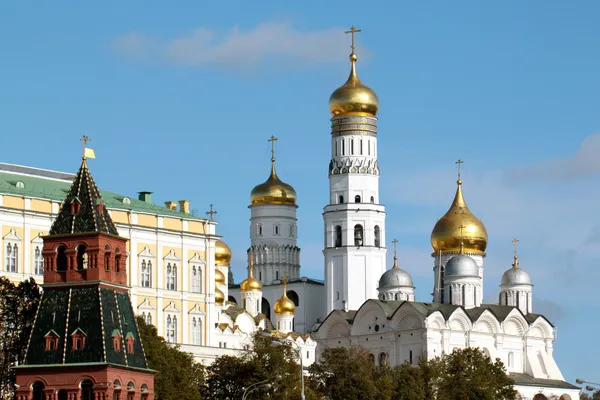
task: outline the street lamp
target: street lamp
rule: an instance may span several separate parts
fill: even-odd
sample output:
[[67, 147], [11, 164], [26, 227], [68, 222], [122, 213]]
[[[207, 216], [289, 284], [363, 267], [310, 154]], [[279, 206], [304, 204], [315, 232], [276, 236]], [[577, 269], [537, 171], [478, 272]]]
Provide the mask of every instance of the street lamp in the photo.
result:
[[581, 385], [585, 383], [592, 385], [599, 386], [600, 386], [600, 383], [593, 382], [587, 381], [583, 379], [579, 378], [577, 378], [576, 381], [576, 383]]
[[[292, 348], [292, 349], [298, 357], [300, 360], [300, 369], [301, 389], [301, 400], [305, 400], [304, 383], [304, 374], [303, 361], [302, 352], [300, 347], [296, 342], [292, 341], [288, 342], [290, 343], [297, 347], [298, 348]], [[273, 340], [272, 342], [271, 340], [271, 345], [276, 346], [280, 346], [284, 344], [281, 341]]]
[[258, 390], [268, 390], [274, 385], [268, 381], [273, 381], [278, 382], [282, 379], [280, 375], [278, 375], [271, 379], [266, 379], [262, 381], [257, 382], [247, 387], [244, 392], [242, 398], [242, 400], [246, 400], [251, 392]]

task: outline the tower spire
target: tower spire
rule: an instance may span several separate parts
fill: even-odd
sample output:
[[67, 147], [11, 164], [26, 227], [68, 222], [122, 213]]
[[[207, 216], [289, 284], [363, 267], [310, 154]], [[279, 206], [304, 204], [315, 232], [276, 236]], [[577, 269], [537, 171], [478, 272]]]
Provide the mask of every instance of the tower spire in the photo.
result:
[[518, 258], [517, 249], [517, 243], [520, 241], [516, 238], [515, 237], [512, 241], [514, 246], [514, 260], [513, 267], [515, 268], [519, 268]]
[[393, 268], [399, 268], [398, 264], [397, 249], [397, 245], [398, 241], [399, 240], [395, 239], [391, 242], [393, 242], [394, 254], [393, 260], [394, 260], [393, 264]]

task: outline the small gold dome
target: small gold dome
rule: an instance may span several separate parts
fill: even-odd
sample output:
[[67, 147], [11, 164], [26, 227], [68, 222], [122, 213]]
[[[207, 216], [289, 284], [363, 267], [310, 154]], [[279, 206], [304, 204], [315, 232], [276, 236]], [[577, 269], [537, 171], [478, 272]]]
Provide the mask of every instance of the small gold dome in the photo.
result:
[[215, 253], [215, 264], [218, 266], [229, 266], [232, 256], [231, 248], [221, 240], [219, 238], [216, 242]]
[[253, 277], [252, 265], [250, 263], [249, 268], [249, 274], [247, 278], [241, 283], [240, 287], [241, 291], [261, 291], [262, 289], [262, 285], [260, 281]]
[[284, 288], [284, 292], [280, 299], [277, 300], [274, 305], [274, 310], [276, 314], [284, 314], [293, 315], [295, 312], [295, 306], [294, 302], [287, 297], [285, 289]]
[[218, 269], [216, 269], [215, 276], [215, 282], [218, 284], [224, 285], [226, 282], [226, 278], [224, 274]]
[[215, 291], [215, 301], [216, 305], [223, 305], [224, 303], [225, 298], [224, 294], [220, 289], [216, 288]]
[[473, 254], [485, 255], [488, 239], [488, 235], [485, 227], [481, 221], [471, 213], [467, 206], [462, 193], [462, 183], [459, 179], [458, 186], [454, 200], [451, 206], [444, 216], [438, 220], [433, 229], [431, 236], [431, 244], [435, 252], [444, 251], [459, 252], [461, 247], [461, 241], [464, 241], [464, 251]]
[[271, 173], [267, 181], [257, 186], [252, 190], [250, 200], [252, 205], [259, 204], [283, 204], [296, 205], [296, 193], [292, 186], [281, 181], [276, 173], [274, 162], [272, 163]]
[[354, 53], [350, 55], [351, 67], [351, 71], [348, 79], [345, 84], [335, 90], [330, 97], [329, 103], [330, 113], [335, 117], [346, 115], [357, 115], [376, 116], [379, 105], [379, 101], [375, 92], [361, 82], [357, 75], [355, 65], [358, 57]]

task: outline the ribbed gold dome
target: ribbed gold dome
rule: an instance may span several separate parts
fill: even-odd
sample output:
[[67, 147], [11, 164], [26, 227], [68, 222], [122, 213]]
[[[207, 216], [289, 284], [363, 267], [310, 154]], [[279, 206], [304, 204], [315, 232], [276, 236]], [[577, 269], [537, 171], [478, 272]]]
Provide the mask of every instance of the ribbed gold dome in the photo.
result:
[[351, 71], [348, 79], [345, 84], [335, 90], [330, 97], [329, 104], [330, 112], [334, 117], [346, 115], [357, 115], [376, 116], [378, 111], [379, 103], [378, 98], [375, 92], [361, 82], [357, 75], [355, 65], [358, 57], [353, 52], [350, 56], [351, 66]]
[[215, 276], [215, 282], [218, 284], [224, 285], [226, 282], [226, 278], [224, 274], [218, 269], [216, 269]]
[[274, 310], [276, 314], [281, 315], [281, 314], [294, 315], [295, 311], [295, 306], [294, 302], [287, 297], [287, 276], [284, 276], [283, 281], [283, 293], [281, 297], [275, 302], [274, 306]]
[[223, 305], [224, 303], [225, 298], [224, 294], [220, 289], [216, 288], [215, 291], [215, 301], [216, 305]]
[[215, 264], [218, 266], [229, 266], [232, 256], [231, 250], [228, 245], [223, 242], [222, 240], [218, 239], [216, 243], [215, 250]]
[[431, 244], [435, 252], [444, 251], [460, 251], [461, 241], [464, 241], [464, 251], [468, 253], [484, 255], [487, 245], [488, 239], [488, 235], [485, 227], [481, 221], [471, 213], [467, 206], [462, 193], [462, 183], [459, 179], [455, 197], [451, 206], [444, 216], [438, 220], [433, 229], [431, 236]]
[[249, 266], [249, 274], [247, 278], [240, 284], [241, 291], [261, 291], [262, 289], [262, 285], [260, 281], [253, 277], [253, 271], [251, 263]]
[[273, 160], [272, 164], [271, 173], [267, 181], [257, 186], [252, 190], [250, 199], [252, 205], [259, 204], [285, 204], [296, 205], [296, 193], [292, 186], [281, 181], [277, 175], [274, 162]]

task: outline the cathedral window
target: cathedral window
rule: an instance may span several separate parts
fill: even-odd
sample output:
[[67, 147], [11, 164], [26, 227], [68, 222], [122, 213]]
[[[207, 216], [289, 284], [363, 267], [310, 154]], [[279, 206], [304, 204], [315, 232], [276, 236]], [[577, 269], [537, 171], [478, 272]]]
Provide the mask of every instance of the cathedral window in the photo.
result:
[[462, 305], [465, 306], [466, 304], [466, 285], [463, 285], [462, 288]]
[[152, 287], [152, 262], [153, 261], [149, 260], [142, 259], [141, 264], [141, 286], [144, 287]]
[[279, 280], [279, 271], [275, 271], [276, 278], [274, 279]]
[[362, 246], [363, 244], [363, 229], [362, 225], [358, 224], [354, 226], [354, 245], [357, 246]]
[[76, 249], [77, 251], [77, 268], [80, 269], [87, 269], [88, 267], [88, 255], [86, 250], [87, 250], [86, 246], [82, 244], [83, 245], [78, 245]]
[[6, 246], [6, 272], [18, 272], [18, 247], [16, 243], [12, 243], [8, 242]]
[[67, 262], [66, 247], [64, 246], [59, 246], [56, 251], [57, 253], [57, 259], [56, 263], [58, 272], [59, 271], [65, 271], [67, 268]]
[[275, 235], [279, 235], [279, 225], [274, 225], [274, 233]]
[[116, 273], [120, 273], [121, 267], [121, 257], [120, 250], [118, 247], [115, 251], [116, 255], [115, 256], [115, 271]]
[[335, 229], [335, 247], [341, 247], [342, 245], [342, 227], [338, 225]]
[[351, 155], [355, 154], [354, 153], [354, 139], [352, 139], [350, 140], [351, 150]]
[[43, 273], [43, 259], [41, 251], [40, 246], [36, 246], [34, 252], [34, 274], [38, 275], [42, 275]]
[[360, 203], [361, 201], [361, 197], [360, 195], [356, 195], [355, 198], [355, 203]]
[[168, 263], [166, 271], [167, 275], [166, 276], [166, 289], [169, 290], [176, 290], [177, 271], [177, 267], [175, 263], [171, 264], [172, 263]]
[[175, 316], [167, 315], [166, 322], [166, 333], [165, 338], [168, 343], [176, 343], [177, 335], [177, 317]]
[[106, 245], [105, 247], [104, 260], [104, 268], [106, 272], [110, 271], [110, 267], [111, 251], [110, 246]]
[[508, 355], [508, 368], [513, 368], [514, 366], [514, 354], [513, 352], [509, 352]]
[[191, 272], [191, 292], [197, 293], [201, 293], [201, 282], [202, 272], [201, 267], [196, 265], [192, 265]]
[[201, 345], [201, 333], [202, 323], [200, 318], [198, 317], [193, 317], [191, 321], [191, 338], [192, 344], [197, 345]]
[[413, 352], [411, 349], [409, 352], [409, 362], [412, 366], [413, 362]]
[[299, 307], [299, 296], [296, 291], [290, 290], [292, 291], [287, 291], [287, 293], [286, 294], [289, 299], [293, 301], [294, 305], [297, 307]]
[[371, 155], [371, 148], [370, 144], [371, 144], [370, 140], [368, 140], [368, 155]]
[[448, 288], [449, 298], [449, 302], [448, 302], [451, 306], [453, 303], [453, 290], [452, 286], [449, 286]]
[[370, 198], [370, 202], [373, 203], [375, 202], [374, 196], [371, 196]]
[[380, 247], [380, 229], [378, 225], [377, 224], [374, 228], [374, 244], [376, 247]]
[[142, 315], [142, 317], [146, 323], [146, 324], [151, 325], [152, 323], [152, 316], [151, 312], [145, 313], [147, 312], [142, 312], [141, 317]]
[[263, 234], [263, 228], [262, 224], [257, 224], [257, 232], [259, 236], [262, 236]]
[[477, 303], [477, 287], [474, 287], [473, 293], [474, 295], [474, 299], [473, 297], [474, 301], [473, 303], [476, 307]]
[[363, 141], [364, 140], [360, 139], [360, 155], [364, 154], [363, 153]]
[[518, 292], [515, 294], [516, 298], [516, 307], [519, 308], [520, 306], [520, 295]]
[[338, 146], [338, 142], [336, 140], [335, 143], [335, 151], [334, 156], [339, 156]]
[[505, 305], [509, 305], [508, 300], [508, 292], [506, 292], [504, 293], [505, 299]]
[[341, 144], [342, 146], [341, 145], [342, 149], [342, 155], [345, 155], [345, 142], [342, 138]]
[[338, 198], [339, 202], [339, 204], [343, 204], [344, 202], [344, 198], [341, 194]]

